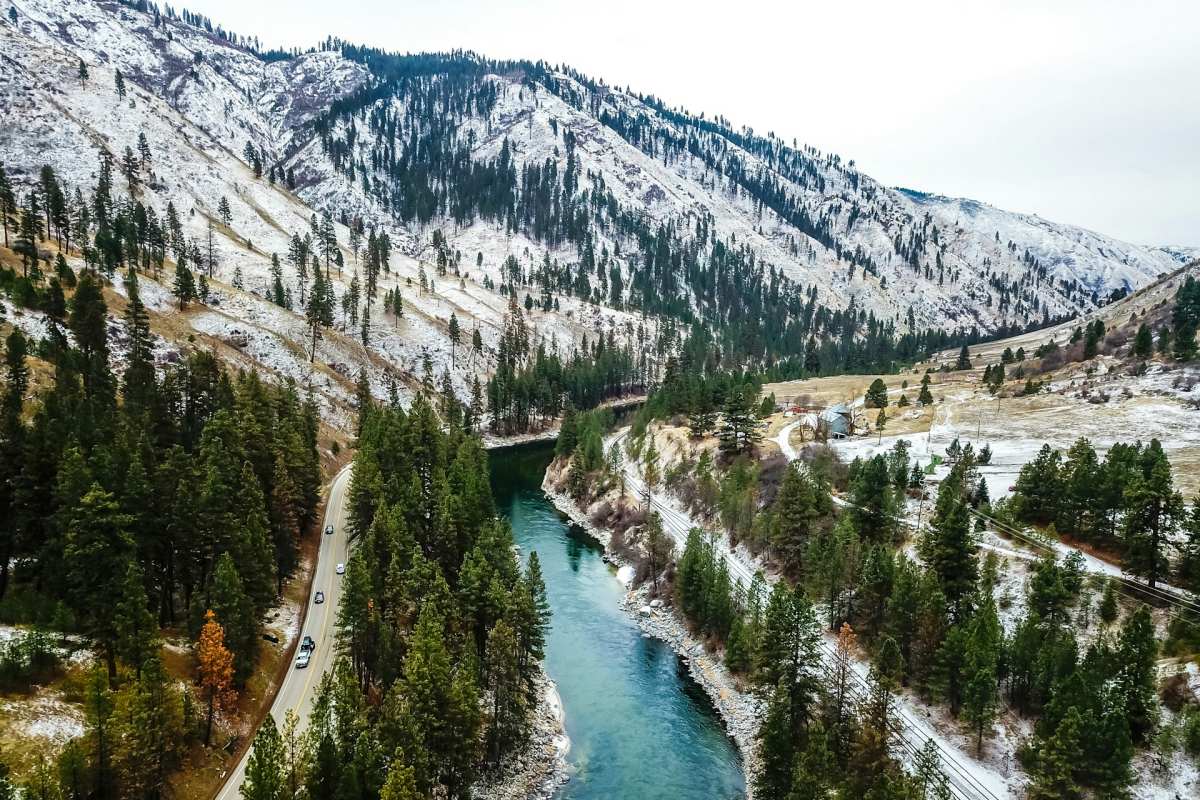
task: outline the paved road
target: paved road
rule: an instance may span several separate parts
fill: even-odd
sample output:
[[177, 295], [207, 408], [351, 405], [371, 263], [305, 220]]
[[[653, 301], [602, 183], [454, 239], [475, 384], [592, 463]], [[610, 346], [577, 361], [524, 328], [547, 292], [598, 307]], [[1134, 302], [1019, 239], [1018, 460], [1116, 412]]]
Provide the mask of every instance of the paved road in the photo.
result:
[[[336, 564], [345, 562], [348, 554], [347, 507], [351, 468], [348, 464], [336, 475], [332, 484], [321, 530], [331, 524], [336, 532], [332, 535], [322, 535], [304, 630], [299, 635], [311, 635], [316, 642], [316, 650], [307, 669], [291, 668], [279, 689], [270, 713], [281, 726], [287, 709], [295, 709], [300, 716], [302, 729], [306, 726], [312, 701], [321, 677], [333, 665], [335, 646], [335, 629], [341, 578], [335, 571]], [[248, 749], [216, 795], [216, 800], [238, 800], [249, 754]], [[324, 604], [312, 604], [312, 598], [318, 590], [325, 594]]]

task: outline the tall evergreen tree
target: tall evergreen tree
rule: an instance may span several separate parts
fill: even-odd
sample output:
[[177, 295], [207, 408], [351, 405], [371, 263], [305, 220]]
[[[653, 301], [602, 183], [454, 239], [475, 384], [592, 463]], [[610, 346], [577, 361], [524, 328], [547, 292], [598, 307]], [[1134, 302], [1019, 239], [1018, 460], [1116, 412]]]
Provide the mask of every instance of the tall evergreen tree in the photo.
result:
[[246, 767], [244, 779], [240, 792], [244, 800], [283, 800], [287, 788], [284, 772], [285, 762], [285, 753], [284, 744], [271, 713], [267, 714], [256, 733]]
[[751, 451], [761, 438], [760, 426], [756, 418], [749, 395], [743, 391], [734, 389], [729, 392], [723, 409], [721, 421], [718, 432], [721, 452], [728, 456], [737, 456]]

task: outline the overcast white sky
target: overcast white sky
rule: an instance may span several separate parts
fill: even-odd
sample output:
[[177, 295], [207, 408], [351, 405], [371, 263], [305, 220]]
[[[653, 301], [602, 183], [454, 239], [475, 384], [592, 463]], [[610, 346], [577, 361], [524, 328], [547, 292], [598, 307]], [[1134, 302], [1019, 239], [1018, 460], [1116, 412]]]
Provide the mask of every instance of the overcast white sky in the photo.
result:
[[839, 153], [884, 183], [973, 198], [1142, 243], [1200, 246], [1200, 2], [1180, 0], [1050, 0], [868, 2], [735, 0], [718, 3], [695, 0], [442, 0], [435, 2], [360, 0], [175, 0], [242, 34], [256, 34], [269, 46], [308, 46], [330, 34], [396, 51], [472, 49], [488, 56], [566, 63], [605, 81], [658, 95], [665, 101]]

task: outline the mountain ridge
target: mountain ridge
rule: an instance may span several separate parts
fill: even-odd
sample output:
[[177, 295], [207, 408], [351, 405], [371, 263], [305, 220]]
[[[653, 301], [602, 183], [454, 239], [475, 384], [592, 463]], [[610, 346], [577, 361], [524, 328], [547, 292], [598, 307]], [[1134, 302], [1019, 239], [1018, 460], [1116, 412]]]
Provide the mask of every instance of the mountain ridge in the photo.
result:
[[[18, 23], [3, 21], [0, 84], [9, 108], [32, 108], [0, 135], [0, 159], [21, 187], [35, 186], [40, 163], [48, 163], [72, 189], [94, 185], [98, 150], [119, 158], [144, 132], [155, 155], [128, 195], [163, 213], [169, 200], [179, 210], [186, 239], [206, 244], [213, 224], [213, 279], [247, 287], [236, 303], [251, 313], [269, 296], [272, 252], [281, 258], [318, 215], [331, 214], [341, 268], [331, 280], [342, 297], [365, 268], [350, 231], [387, 233], [395, 252], [378, 288], [401, 292], [409, 314], [403, 319], [379, 315], [366, 350], [412, 377], [430, 360], [464, 398], [473, 377], [459, 366], [446, 332], [451, 313], [480, 330], [489, 360], [471, 368], [492, 374], [500, 349], [507, 295], [524, 298], [539, 341], [568, 353], [599, 333], [665, 361], [690, 325], [706, 327], [725, 351], [749, 364], [799, 356], [814, 341], [826, 369], [884, 355], [854, 354], [854, 339], [886, 337], [902, 342], [893, 357], [915, 357], [930, 330], [994, 335], [1085, 312], [1178, 266], [1187, 249], [1147, 248], [979, 203], [882, 186], [838, 156], [732, 128], [722, 117], [698, 117], [568, 70], [530, 62], [496, 62], [463, 53], [403, 56], [347, 45], [292, 55], [257, 53], [151, 4], [101, 0], [14, 0]], [[288, 291], [303, 298], [305, 277], [289, 263], [283, 269]], [[353, 337], [357, 312], [333, 323]], [[130, 94], [118, 99], [112, 85], [119, 69]], [[93, 74], [85, 83], [74, 75], [81, 59]], [[972, 204], [975, 225], [963, 225], [964, 203]], [[221, 199], [231, 208], [228, 224], [218, 219]], [[376, 373], [371, 387], [382, 394], [386, 378]]]

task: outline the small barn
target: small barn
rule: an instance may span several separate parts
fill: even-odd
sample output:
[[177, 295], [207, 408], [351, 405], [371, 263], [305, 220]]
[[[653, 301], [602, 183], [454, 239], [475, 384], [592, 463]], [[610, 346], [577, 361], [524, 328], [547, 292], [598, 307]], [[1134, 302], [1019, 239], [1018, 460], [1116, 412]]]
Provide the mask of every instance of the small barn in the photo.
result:
[[825, 430], [829, 438], [844, 438], [850, 436], [853, 430], [853, 410], [845, 404], [837, 404], [824, 409], [818, 416], [818, 425]]

